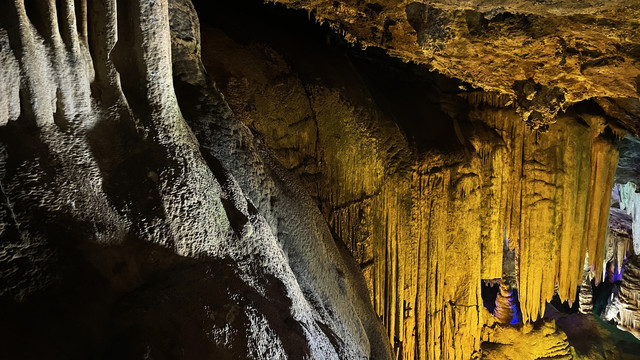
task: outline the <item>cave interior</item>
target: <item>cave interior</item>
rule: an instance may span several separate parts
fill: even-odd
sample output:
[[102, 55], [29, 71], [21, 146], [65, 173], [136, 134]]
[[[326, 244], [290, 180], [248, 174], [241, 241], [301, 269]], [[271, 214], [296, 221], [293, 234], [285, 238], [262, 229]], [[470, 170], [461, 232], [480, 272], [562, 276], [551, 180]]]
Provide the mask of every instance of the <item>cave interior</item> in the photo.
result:
[[0, 8], [0, 359], [640, 359], [640, 1], [486, 0], [271, 0], [6, 0]]

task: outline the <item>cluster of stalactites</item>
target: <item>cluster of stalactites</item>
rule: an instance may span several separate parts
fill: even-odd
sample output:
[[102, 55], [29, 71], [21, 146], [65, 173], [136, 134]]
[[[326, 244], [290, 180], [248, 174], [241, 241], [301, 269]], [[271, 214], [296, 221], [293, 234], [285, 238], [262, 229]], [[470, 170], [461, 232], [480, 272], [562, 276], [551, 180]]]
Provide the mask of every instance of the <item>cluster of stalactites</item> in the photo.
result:
[[575, 302], [576, 289], [580, 286], [584, 261], [587, 250], [590, 255], [589, 265], [595, 275], [596, 282], [600, 281], [611, 191], [618, 155], [615, 139], [604, 135], [607, 124], [602, 117], [583, 114], [578, 117], [563, 116], [558, 118], [552, 132], [540, 133], [516, 123], [504, 114], [509, 110], [501, 110], [493, 113], [483, 110], [475, 113], [483, 122], [499, 134], [503, 142], [493, 152], [502, 152], [501, 156], [493, 156], [501, 161], [493, 161], [491, 175], [494, 183], [500, 181], [499, 193], [490, 206], [504, 206], [503, 216], [498, 224], [506, 224], [506, 236], [511, 247], [516, 249], [516, 274], [523, 322], [535, 321], [544, 311], [546, 302], [550, 301], [556, 292], [563, 301]]
[[[554, 131], [540, 134], [527, 128], [511, 108], [491, 112], [486, 110], [471, 114], [491, 129], [501, 137], [498, 141], [489, 137], [495, 134], [477, 134], [473, 141], [476, 152], [465, 165], [434, 167], [440, 157], [425, 162], [412, 177], [410, 210], [400, 207], [406, 202], [400, 186], [388, 186], [367, 210], [381, 227], [372, 231], [374, 242], [372, 289], [375, 309], [381, 314], [392, 338], [397, 337], [402, 341], [404, 357], [453, 358], [472, 355], [483, 320], [478, 308], [481, 279], [501, 277], [505, 228], [510, 247], [516, 250], [515, 269], [521, 315], [516, 321], [530, 322], [536, 320], [557, 291], [561, 299], [574, 301], [581, 282], [586, 251], [593, 255], [588, 266], [601, 273], [603, 253], [610, 193], [617, 160], [616, 144], [601, 136], [603, 118], [584, 116], [593, 126], [587, 127], [571, 117], [560, 118]], [[509, 323], [515, 320], [514, 296], [504, 284], [499, 300], [497, 316]], [[476, 324], [471, 328], [461, 329], [463, 318], [465, 324]]]

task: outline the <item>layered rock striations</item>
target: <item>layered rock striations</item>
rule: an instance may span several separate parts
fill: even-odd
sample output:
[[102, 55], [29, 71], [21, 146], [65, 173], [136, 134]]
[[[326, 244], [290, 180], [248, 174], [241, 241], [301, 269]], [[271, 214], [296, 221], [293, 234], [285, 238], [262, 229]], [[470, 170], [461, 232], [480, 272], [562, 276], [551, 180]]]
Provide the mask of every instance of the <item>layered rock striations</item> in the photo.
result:
[[1, 358], [204, 358], [390, 358], [389, 346], [367, 296], [364, 281], [353, 260], [336, 246], [324, 219], [304, 191], [271, 157], [242, 123], [235, 119], [220, 94], [205, 77], [199, 61], [197, 18], [189, 1], [12, 1], [0, 3], [0, 171], [3, 221], [0, 246]]
[[592, 314], [593, 310], [593, 291], [591, 282], [589, 276], [584, 276], [583, 281], [580, 287], [579, 296], [579, 313], [587, 315]]
[[500, 284], [499, 291], [495, 303], [495, 308], [493, 314], [502, 324], [514, 324], [518, 322], [517, 311], [516, 298], [512, 287], [504, 279]]

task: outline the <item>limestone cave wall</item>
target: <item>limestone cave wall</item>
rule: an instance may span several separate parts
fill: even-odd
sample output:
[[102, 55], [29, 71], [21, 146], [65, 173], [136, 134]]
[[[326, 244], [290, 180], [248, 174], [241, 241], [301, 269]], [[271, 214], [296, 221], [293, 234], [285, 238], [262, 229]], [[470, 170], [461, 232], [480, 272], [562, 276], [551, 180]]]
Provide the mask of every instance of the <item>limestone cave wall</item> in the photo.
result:
[[0, 245], [1, 359], [129, 358], [133, 359], [256, 358], [390, 358], [389, 345], [368, 300], [362, 276], [348, 254], [337, 248], [324, 219], [297, 182], [288, 176], [229, 110], [222, 97], [205, 76], [199, 58], [198, 20], [190, 1], [15, 1], [0, 3], [1, 125], [2, 232]]

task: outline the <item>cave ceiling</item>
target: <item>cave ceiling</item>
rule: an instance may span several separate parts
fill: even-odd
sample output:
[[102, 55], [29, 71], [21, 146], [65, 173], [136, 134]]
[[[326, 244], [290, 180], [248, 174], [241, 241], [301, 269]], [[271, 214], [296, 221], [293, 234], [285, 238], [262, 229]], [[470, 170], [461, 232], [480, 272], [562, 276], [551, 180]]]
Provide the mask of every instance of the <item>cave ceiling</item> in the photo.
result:
[[426, 65], [442, 74], [462, 80], [474, 88], [506, 94], [511, 97], [523, 119], [536, 128], [545, 128], [553, 122], [557, 112], [584, 99], [601, 98], [605, 108], [624, 115], [620, 117], [637, 136], [637, 121], [640, 114], [637, 98], [640, 93], [640, 3], [634, 0], [612, 1], [494, 1], [472, 0], [440, 1], [380, 1], [276, 0], [289, 7], [308, 10], [319, 22], [327, 22], [350, 42], [362, 47], [375, 47], [383, 49], [391, 56]]

